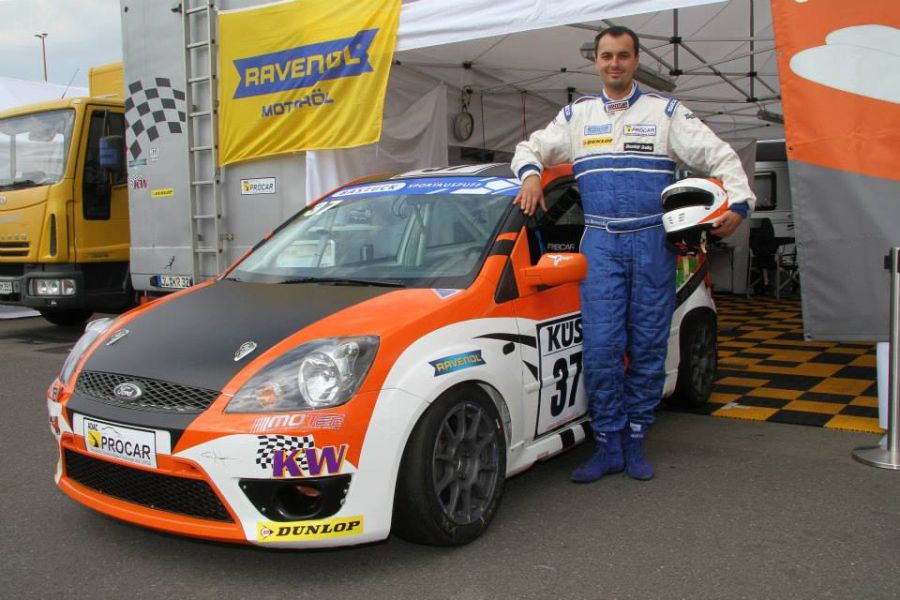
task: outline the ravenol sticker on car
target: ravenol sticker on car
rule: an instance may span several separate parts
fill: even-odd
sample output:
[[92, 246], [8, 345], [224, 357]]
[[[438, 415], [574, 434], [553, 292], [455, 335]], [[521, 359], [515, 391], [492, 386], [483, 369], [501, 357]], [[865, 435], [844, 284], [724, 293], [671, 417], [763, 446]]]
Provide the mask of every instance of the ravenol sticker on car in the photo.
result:
[[482, 356], [482, 352], [480, 349], [444, 357], [428, 362], [433, 366], [435, 377], [451, 373], [457, 371], [486, 364]]
[[587, 399], [581, 382], [582, 366], [582, 321], [580, 313], [566, 316], [536, 324], [538, 358], [538, 377], [541, 384], [540, 390], [539, 409], [535, 435], [539, 436], [554, 430], [587, 412]]
[[334, 518], [325, 520], [292, 522], [277, 522], [265, 521], [257, 523], [257, 542], [301, 541], [360, 535], [364, 530], [364, 520], [363, 515], [350, 517]]
[[298, 478], [340, 474], [347, 454], [348, 445], [316, 447], [313, 436], [262, 435], [257, 437], [259, 445], [257, 452], [256, 463], [262, 470], [276, 478]]

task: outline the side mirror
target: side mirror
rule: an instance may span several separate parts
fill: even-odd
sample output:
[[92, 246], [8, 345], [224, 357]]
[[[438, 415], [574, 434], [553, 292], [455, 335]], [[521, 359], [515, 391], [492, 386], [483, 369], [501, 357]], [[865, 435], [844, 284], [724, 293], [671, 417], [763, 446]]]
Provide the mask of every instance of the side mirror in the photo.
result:
[[125, 170], [125, 144], [123, 136], [112, 135], [101, 137], [99, 141], [99, 163], [102, 168], [109, 171], [120, 172]]
[[540, 286], [555, 286], [567, 283], [577, 283], [586, 277], [588, 267], [586, 258], [581, 253], [549, 253], [541, 256], [537, 265], [522, 269], [523, 278], [526, 285], [535, 287]]

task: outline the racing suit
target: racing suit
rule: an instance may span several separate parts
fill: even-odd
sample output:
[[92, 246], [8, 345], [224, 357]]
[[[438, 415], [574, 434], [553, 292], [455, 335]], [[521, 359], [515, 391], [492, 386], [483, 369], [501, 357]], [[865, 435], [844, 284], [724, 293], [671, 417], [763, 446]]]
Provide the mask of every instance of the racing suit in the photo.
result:
[[[545, 129], [537, 131], [517, 146], [511, 167], [520, 180], [541, 172], [543, 167], [571, 162], [582, 200], [586, 226], [580, 249], [589, 262], [588, 276], [580, 285], [585, 363], [584, 381], [595, 434], [620, 431], [629, 423], [644, 430], [654, 422], [654, 410], [661, 398], [664, 383], [667, 341], [676, 300], [675, 255], [667, 248], [662, 224], [661, 190], [672, 183], [678, 158], [694, 172], [720, 178], [731, 200], [731, 209], [745, 216], [755, 200], [737, 154], [677, 100], [643, 92], [635, 85], [627, 98], [613, 101], [604, 96], [582, 98], [563, 109]], [[627, 372], [622, 361], [627, 352], [629, 360]]]

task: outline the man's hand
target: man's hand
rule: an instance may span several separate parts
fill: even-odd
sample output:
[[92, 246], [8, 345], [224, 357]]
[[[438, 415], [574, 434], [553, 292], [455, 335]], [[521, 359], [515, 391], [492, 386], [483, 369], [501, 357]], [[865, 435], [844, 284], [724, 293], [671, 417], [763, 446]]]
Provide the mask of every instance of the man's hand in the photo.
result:
[[739, 214], [730, 210], [726, 214], [713, 223], [713, 234], [719, 237], [726, 237], [732, 234], [740, 225], [744, 218]]
[[526, 178], [523, 183], [519, 192], [513, 202], [514, 204], [518, 204], [523, 212], [527, 215], [533, 215], [539, 203], [546, 212], [546, 206], [541, 183], [541, 177], [536, 174]]

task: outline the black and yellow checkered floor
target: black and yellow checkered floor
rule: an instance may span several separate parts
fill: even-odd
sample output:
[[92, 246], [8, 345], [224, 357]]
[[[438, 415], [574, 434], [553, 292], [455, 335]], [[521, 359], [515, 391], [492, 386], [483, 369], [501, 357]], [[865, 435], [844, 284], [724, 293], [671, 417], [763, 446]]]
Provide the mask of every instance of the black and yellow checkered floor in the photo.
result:
[[757, 296], [749, 299], [741, 296], [725, 294], [716, 296], [719, 332], [719, 366], [711, 400], [697, 411], [723, 417], [818, 426], [827, 428], [878, 433], [884, 433], [878, 424], [875, 343], [848, 343], [804, 341], [800, 301]]

